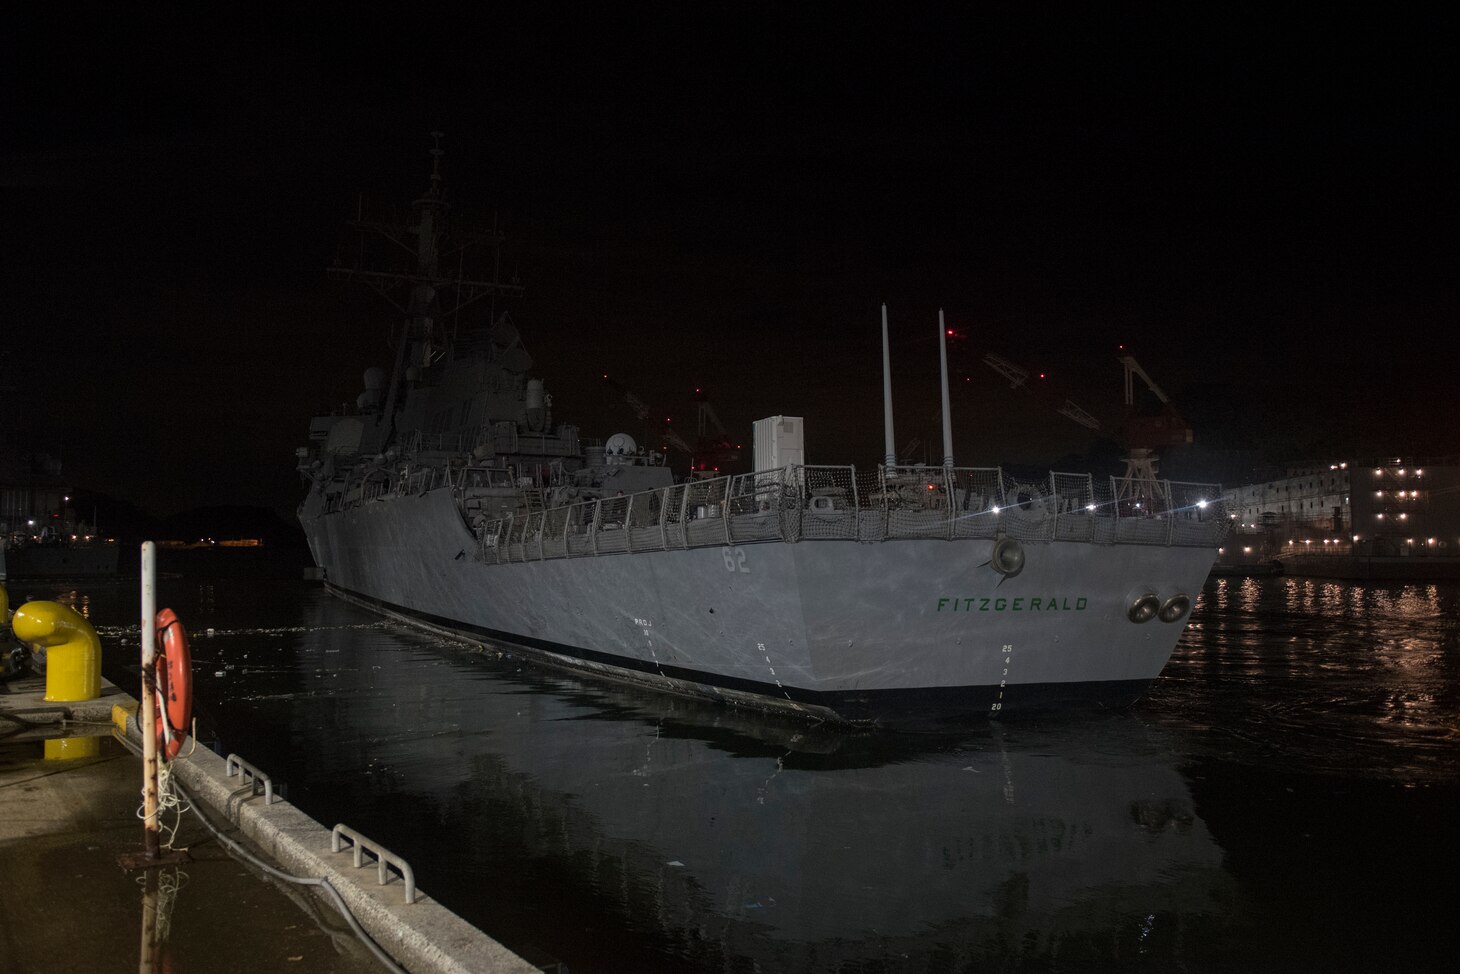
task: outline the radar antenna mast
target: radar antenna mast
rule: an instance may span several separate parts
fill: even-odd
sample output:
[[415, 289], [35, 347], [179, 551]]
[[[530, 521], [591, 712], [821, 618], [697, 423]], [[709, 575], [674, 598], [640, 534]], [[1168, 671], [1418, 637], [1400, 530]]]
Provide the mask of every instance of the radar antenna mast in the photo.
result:
[[[447, 352], [449, 344], [437, 330], [436, 321], [443, 291], [455, 293], [455, 312], [487, 296], [522, 294], [521, 285], [503, 283], [497, 279], [503, 235], [495, 228], [451, 234], [447, 220], [450, 206], [446, 199], [441, 168], [443, 132], [432, 131], [433, 146], [427, 151], [432, 158], [429, 188], [412, 203], [412, 221], [406, 225], [394, 220], [366, 219], [363, 206], [349, 226], [361, 235], [360, 255], [353, 267], [335, 266], [326, 269], [330, 277], [360, 282], [378, 293], [405, 316], [382, 420], [387, 438], [394, 423], [402, 385], [409, 368], [423, 371]], [[414, 266], [409, 269], [364, 267], [364, 239], [380, 238], [395, 246], [387, 250], [394, 255], [398, 249], [412, 255]], [[471, 279], [464, 275], [463, 255], [481, 243], [490, 246], [494, 252], [492, 279]], [[455, 272], [443, 275], [440, 268], [443, 260], [457, 257]]]

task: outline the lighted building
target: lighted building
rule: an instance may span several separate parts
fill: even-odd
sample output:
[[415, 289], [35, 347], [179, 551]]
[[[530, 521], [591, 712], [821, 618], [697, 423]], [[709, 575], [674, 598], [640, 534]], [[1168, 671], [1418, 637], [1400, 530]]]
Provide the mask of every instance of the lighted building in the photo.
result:
[[1460, 573], [1460, 458], [1386, 458], [1289, 469], [1285, 477], [1229, 490], [1226, 501], [1236, 523], [1217, 564], [1230, 570], [1277, 561], [1289, 573], [1338, 577], [1375, 578], [1447, 577]]
[[1355, 552], [1377, 556], [1460, 556], [1460, 461], [1453, 458], [1439, 462], [1393, 458], [1353, 468], [1352, 521], [1351, 540], [1355, 541]]
[[1343, 535], [1351, 523], [1350, 502], [1350, 463], [1340, 463], [1320, 466], [1289, 468], [1285, 477], [1232, 489], [1226, 497], [1228, 510], [1236, 514], [1240, 530], [1256, 530], [1266, 527], [1301, 527], [1311, 532]]

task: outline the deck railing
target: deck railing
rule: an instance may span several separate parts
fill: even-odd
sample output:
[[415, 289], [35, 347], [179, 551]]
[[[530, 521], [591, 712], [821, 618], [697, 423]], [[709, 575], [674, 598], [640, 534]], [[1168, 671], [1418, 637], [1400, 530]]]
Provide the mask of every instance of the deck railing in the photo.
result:
[[768, 542], [847, 540], [866, 543], [923, 538], [951, 540], [1008, 536], [1024, 541], [1073, 541], [1201, 547], [1215, 547], [1231, 526], [1218, 486], [1161, 481], [1130, 486], [1113, 479], [1097, 481], [1089, 475], [1053, 473], [1042, 481], [1019, 481], [997, 468], [908, 468], [859, 471], [854, 466], [794, 466], [772, 471], [716, 478], [489, 520], [480, 526], [476, 556], [487, 564]]

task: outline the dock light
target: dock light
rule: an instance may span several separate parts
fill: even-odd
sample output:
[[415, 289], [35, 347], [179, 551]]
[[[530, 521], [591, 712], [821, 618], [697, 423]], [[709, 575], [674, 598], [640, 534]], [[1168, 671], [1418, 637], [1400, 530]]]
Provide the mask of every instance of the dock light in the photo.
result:
[[1380, 520], [1382, 520], [1384, 516], [1385, 515], [1381, 512], [1376, 514], [1376, 518]]
[[1205, 509], [1208, 503], [1205, 499], [1199, 499], [1196, 506], [1200, 509]]
[[1357, 543], [1360, 539], [1360, 535], [1356, 534], [1352, 536], [1353, 542]]
[[1001, 509], [997, 506], [992, 506], [990, 509], [991, 513], [998, 514]]
[[1400, 520], [1407, 520], [1407, 513], [1402, 513], [1398, 515], [1398, 516]]
[[1421, 469], [1417, 469], [1414, 474], [1418, 477], [1423, 475], [1423, 470]]
[[1406, 472], [1404, 468], [1400, 468], [1397, 473], [1401, 476], [1405, 475]]
[[1433, 537], [1427, 539], [1427, 544], [1432, 546], [1436, 544], [1436, 539]]
[[1252, 552], [1252, 548], [1249, 546], [1244, 546], [1243, 550], [1244, 554], [1249, 554]]
[[1092, 503], [1087, 505], [1086, 508], [1087, 511], [1092, 511], [1096, 510], [1096, 505]]
[[1343, 462], [1339, 464], [1339, 468], [1342, 470], [1347, 468], [1347, 462]]
[[1311, 544], [1311, 539], [1304, 539], [1304, 542], [1305, 546]]

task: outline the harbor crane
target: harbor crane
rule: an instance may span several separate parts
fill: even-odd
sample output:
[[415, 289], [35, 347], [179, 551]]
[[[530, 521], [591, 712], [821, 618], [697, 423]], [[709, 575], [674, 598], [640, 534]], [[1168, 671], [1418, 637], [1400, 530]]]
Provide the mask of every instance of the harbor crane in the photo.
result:
[[[661, 422], [653, 418], [663, 414], [654, 410], [640, 397], [607, 374], [602, 375], [603, 382], [621, 396], [638, 418], [648, 426], [663, 444], [682, 453], [690, 459], [690, 476], [694, 479], [714, 478], [740, 462], [742, 446], [734, 442], [723, 425], [703, 389], [696, 387], [695, 394], [697, 409], [697, 441], [693, 445], [671, 426], [667, 417]], [[708, 431], [711, 427], [717, 432], [712, 436]]]
[[[1120, 355], [1119, 360], [1123, 366], [1126, 418], [1121, 428], [1120, 441], [1126, 452], [1126, 471], [1117, 481], [1117, 501], [1139, 506], [1147, 500], [1162, 500], [1166, 509], [1171, 506], [1165, 488], [1156, 477], [1158, 449], [1192, 444], [1193, 431], [1177, 411], [1170, 399], [1143, 369], [1132, 355]], [[1134, 381], [1138, 377], [1159, 403], [1159, 411], [1153, 414], [1137, 412]]]
[[[1012, 388], [1019, 388], [1025, 384], [1029, 376], [1028, 371], [1008, 360], [994, 353], [987, 353], [983, 359], [984, 363], [1009, 380]], [[1056, 408], [1056, 412], [1093, 431], [1099, 431], [1103, 428], [1099, 420], [1071, 400], [1065, 399], [1061, 405]]]
[[[1157, 477], [1157, 450], [1193, 443], [1193, 433], [1163, 390], [1149, 376], [1132, 355], [1124, 354], [1117, 357], [1123, 368], [1125, 419], [1119, 426], [1118, 439], [1124, 453], [1125, 470], [1116, 482], [1116, 500], [1133, 509], [1139, 509], [1153, 501], [1163, 501], [1166, 508], [1171, 500]], [[995, 353], [988, 353], [982, 358], [985, 364], [1009, 380], [1011, 388], [1034, 388], [1029, 382], [1029, 370]], [[1064, 399], [1054, 410], [1089, 430], [1102, 433], [1106, 428], [1097, 418], [1070, 399]], [[1159, 404], [1159, 412], [1138, 411], [1135, 381], [1138, 377]]]
[[[741, 458], [741, 445], [734, 442], [723, 425], [703, 388], [697, 386], [695, 393], [697, 412], [697, 445], [693, 474], [710, 476], [738, 464]], [[713, 436], [708, 432], [711, 426], [715, 432]]]
[[666, 444], [684, 453], [692, 458], [695, 452], [693, 447], [670, 426], [667, 419], [663, 422], [656, 422], [650, 418], [651, 414], [650, 407], [641, 398], [605, 373], [602, 377], [604, 383], [622, 396], [624, 400], [639, 419], [649, 425], [657, 437]]

